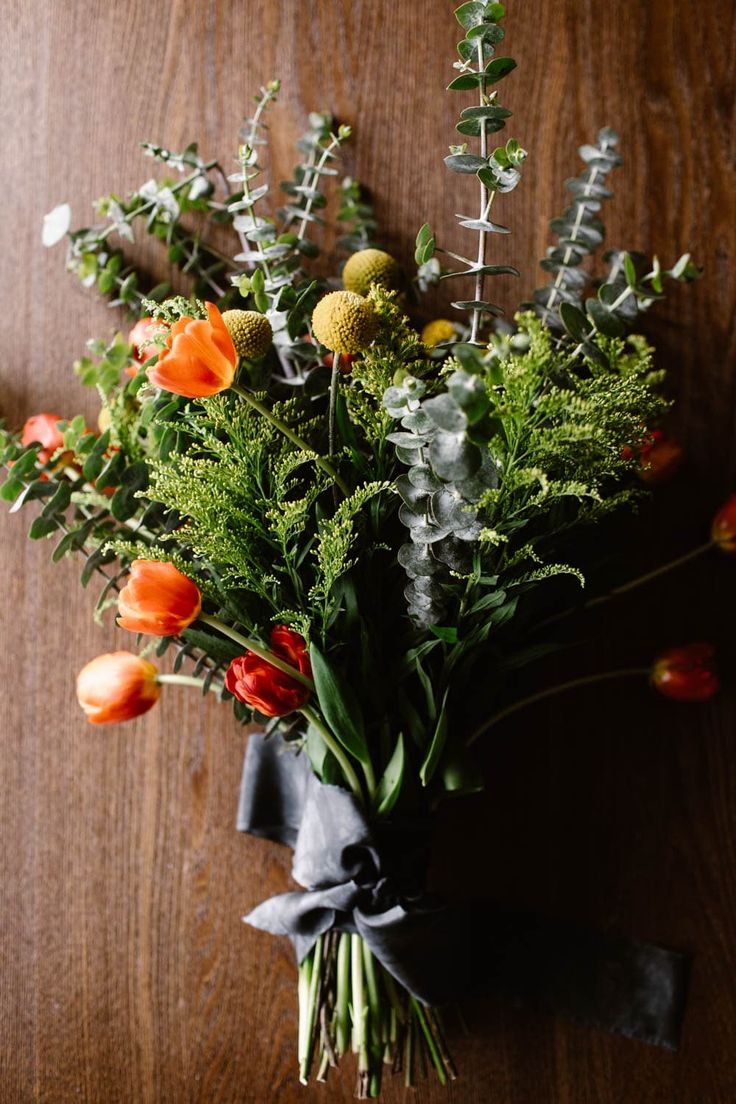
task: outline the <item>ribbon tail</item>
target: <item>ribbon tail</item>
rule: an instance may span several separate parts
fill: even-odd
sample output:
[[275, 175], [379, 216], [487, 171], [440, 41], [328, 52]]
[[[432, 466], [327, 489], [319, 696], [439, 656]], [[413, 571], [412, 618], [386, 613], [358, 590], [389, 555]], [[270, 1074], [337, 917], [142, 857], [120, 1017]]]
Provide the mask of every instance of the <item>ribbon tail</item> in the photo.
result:
[[277, 935], [286, 935], [291, 938], [299, 963], [303, 960], [313, 947], [319, 936], [336, 927], [347, 931], [352, 926], [344, 924], [352, 909], [357, 889], [352, 883], [323, 890], [284, 893], [267, 899], [242, 918], [244, 922], [258, 929]]

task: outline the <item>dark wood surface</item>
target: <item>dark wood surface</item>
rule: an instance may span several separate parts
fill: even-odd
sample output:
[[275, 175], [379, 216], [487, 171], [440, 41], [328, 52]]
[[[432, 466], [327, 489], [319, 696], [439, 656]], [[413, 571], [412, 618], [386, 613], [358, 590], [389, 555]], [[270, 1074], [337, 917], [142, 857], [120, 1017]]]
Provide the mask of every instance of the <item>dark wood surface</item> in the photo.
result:
[[[239, 917], [260, 899], [289, 886], [287, 851], [235, 834], [234, 818], [245, 735], [216, 704], [173, 692], [147, 718], [126, 727], [96, 730], [86, 725], [74, 700], [73, 677], [79, 664], [116, 643], [116, 630], [91, 623], [93, 597], [77, 589], [77, 564], [51, 565], [48, 546], [26, 543], [28, 517], [3, 519], [0, 594], [4, 661], [0, 797], [0, 1099], [3, 1103], [222, 1104], [351, 1099], [352, 1077], [304, 1091], [295, 1084], [295, 970], [287, 944], [244, 927]], [[727, 646], [727, 688], [712, 706], [674, 707], [636, 685], [594, 690], [510, 720], [486, 745], [487, 793], [443, 813], [435, 866], [439, 883], [460, 889], [469, 877], [504, 900], [693, 951], [695, 960], [682, 1048], [677, 1055], [489, 1002], [465, 1009], [471, 1036], [453, 1033], [461, 1078], [448, 1092], [421, 1086], [411, 1099], [489, 1104], [730, 1104], [736, 1097], [736, 765], [731, 638], [735, 563], [714, 557], [579, 626], [587, 645], [528, 672], [531, 684], [647, 657], [663, 645], [707, 635]], [[0, 81], [1, 184], [2, 414], [14, 424], [40, 409], [95, 414], [91, 395], [82, 395], [69, 370], [88, 336], [108, 334], [119, 321], [64, 273], [61, 249], [46, 254], [39, 243], [42, 213], [68, 198], [79, 225], [98, 195], [139, 185], [153, 170], [136, 147], [146, 137], [177, 149], [196, 137], [205, 155], [229, 155], [257, 84], [277, 74], [284, 86], [273, 120], [273, 176], [288, 175], [294, 141], [312, 109], [331, 109], [356, 127], [346, 167], [371, 189], [387, 241], [408, 261], [417, 226], [428, 218], [448, 243], [462, 241], [452, 215], [475, 201], [473, 184], [449, 178], [442, 164], [459, 104], [443, 92], [458, 35], [449, 0], [259, 0], [183, 2], [10, 0], [3, 5]], [[516, 112], [511, 130], [531, 152], [523, 185], [497, 213], [515, 232], [494, 248], [522, 269], [522, 294], [540, 281], [535, 263], [547, 243], [546, 220], [564, 205], [562, 181], [577, 169], [575, 147], [607, 122], [622, 132], [626, 167], [615, 176], [609, 242], [657, 251], [665, 261], [690, 248], [707, 271], [698, 287], [678, 290], [648, 323], [678, 402], [674, 424], [689, 453], [685, 472], [656, 501], [640, 524], [622, 528], [620, 555], [625, 570], [696, 542], [736, 474], [734, 336], [736, 226], [733, 127], [736, 10], [731, 0], [706, 3], [510, 0], [507, 45], [521, 66], [504, 84], [504, 99]], [[507, 279], [498, 294], [511, 305], [520, 289]], [[385, 1100], [405, 1099], [404, 1089], [391, 1086]]]

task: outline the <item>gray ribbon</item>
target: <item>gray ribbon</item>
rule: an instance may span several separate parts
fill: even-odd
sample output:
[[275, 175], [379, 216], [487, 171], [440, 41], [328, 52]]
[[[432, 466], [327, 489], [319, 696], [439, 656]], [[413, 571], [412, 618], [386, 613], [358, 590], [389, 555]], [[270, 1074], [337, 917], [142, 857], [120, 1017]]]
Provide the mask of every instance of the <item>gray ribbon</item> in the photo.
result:
[[300, 962], [320, 935], [332, 929], [359, 934], [386, 969], [415, 996], [429, 1005], [492, 993], [544, 1007], [554, 1013], [676, 1050], [685, 1001], [688, 961], [684, 955], [649, 944], [603, 936], [513, 910], [487, 900], [448, 905], [422, 892], [427, 826], [420, 824], [387, 829], [372, 827], [351, 792], [318, 782], [305, 759], [278, 737], [250, 736], [243, 771], [237, 829], [294, 847], [293, 877], [306, 891], [281, 894], [258, 905], [244, 920], [256, 928], [291, 938]]

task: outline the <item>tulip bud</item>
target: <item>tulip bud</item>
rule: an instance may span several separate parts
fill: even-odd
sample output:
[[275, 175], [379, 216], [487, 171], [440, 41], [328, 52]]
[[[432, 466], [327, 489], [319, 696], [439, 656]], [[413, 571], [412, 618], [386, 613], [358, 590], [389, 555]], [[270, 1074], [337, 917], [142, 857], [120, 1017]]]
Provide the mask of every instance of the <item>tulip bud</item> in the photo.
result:
[[201, 613], [201, 594], [195, 583], [176, 568], [172, 563], [147, 560], [137, 560], [132, 563], [128, 580], [118, 596], [118, 626], [133, 632], [163, 637], [179, 636]]
[[39, 463], [46, 464], [56, 452], [63, 447], [64, 439], [58, 423], [64, 420], [59, 415], [48, 413], [42, 413], [30, 417], [24, 424], [21, 435], [21, 445], [25, 447], [37, 443], [41, 446], [38, 452]]
[[80, 671], [77, 680], [77, 698], [89, 721], [94, 724], [110, 724], [132, 719], [147, 712], [157, 702], [160, 692], [155, 666], [141, 657], [124, 651], [97, 656]]
[[650, 680], [655, 689], [664, 696], [677, 701], [702, 702], [710, 699], [718, 690], [720, 685], [714, 662], [715, 650], [710, 643], [695, 643], [689, 645], [673, 648], [659, 655], [652, 666]]
[[730, 496], [722, 508], [718, 511], [713, 520], [711, 530], [712, 541], [719, 546], [724, 552], [731, 554], [736, 553], [736, 494]]

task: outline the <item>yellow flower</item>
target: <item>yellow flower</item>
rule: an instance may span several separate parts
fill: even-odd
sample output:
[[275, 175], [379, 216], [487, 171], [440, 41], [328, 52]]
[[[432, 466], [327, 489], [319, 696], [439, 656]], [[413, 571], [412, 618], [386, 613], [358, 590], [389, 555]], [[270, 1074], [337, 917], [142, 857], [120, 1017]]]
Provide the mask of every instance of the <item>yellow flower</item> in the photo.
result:
[[268, 350], [272, 341], [272, 328], [267, 318], [258, 312], [233, 309], [223, 312], [222, 318], [233, 342], [238, 355], [250, 359], [256, 359], [262, 357]]
[[427, 348], [433, 348], [441, 342], [452, 340], [456, 335], [455, 325], [450, 321], [446, 319], [436, 319], [425, 325], [421, 333], [421, 338], [423, 345]]
[[354, 354], [361, 352], [371, 343], [375, 336], [377, 328], [377, 320], [372, 302], [350, 291], [337, 291], [328, 294], [319, 301], [312, 315], [312, 326], [314, 334], [318, 341], [332, 352]]
[[342, 276], [345, 289], [363, 296], [367, 295], [372, 285], [377, 284], [385, 288], [394, 289], [398, 286], [400, 272], [398, 264], [389, 254], [381, 250], [370, 248], [351, 254], [344, 267]]

